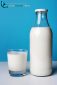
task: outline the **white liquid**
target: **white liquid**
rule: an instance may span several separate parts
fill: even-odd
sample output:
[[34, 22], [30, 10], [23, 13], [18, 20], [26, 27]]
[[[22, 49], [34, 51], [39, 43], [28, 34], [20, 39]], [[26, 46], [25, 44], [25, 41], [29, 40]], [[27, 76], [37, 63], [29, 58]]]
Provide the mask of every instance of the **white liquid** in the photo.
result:
[[31, 74], [38, 76], [46, 76], [51, 74], [52, 70], [52, 56], [51, 58], [52, 54], [52, 42], [51, 38], [52, 40], [51, 30], [47, 27], [34, 27], [31, 29], [30, 36], [30, 70]]
[[12, 52], [8, 52], [7, 57], [8, 55], [8, 64], [9, 70], [14, 71], [20, 71], [25, 72], [26, 71], [27, 59], [27, 52], [20, 52], [10, 51]]

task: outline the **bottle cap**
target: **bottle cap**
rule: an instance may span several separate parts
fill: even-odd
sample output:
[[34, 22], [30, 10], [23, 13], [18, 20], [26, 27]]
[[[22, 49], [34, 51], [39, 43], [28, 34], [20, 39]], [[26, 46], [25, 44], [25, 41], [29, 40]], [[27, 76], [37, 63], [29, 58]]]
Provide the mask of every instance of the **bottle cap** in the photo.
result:
[[47, 12], [49, 10], [45, 9], [35, 9], [35, 12]]

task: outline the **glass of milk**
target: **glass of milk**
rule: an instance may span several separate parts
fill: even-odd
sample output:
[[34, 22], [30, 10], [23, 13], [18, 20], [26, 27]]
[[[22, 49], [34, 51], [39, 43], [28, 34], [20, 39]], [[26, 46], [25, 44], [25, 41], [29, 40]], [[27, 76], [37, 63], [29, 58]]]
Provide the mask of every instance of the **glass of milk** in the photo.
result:
[[26, 74], [26, 70], [27, 60], [27, 50], [20, 49], [18, 50], [9, 50], [7, 53], [8, 64], [9, 74], [12, 76], [24, 76]]

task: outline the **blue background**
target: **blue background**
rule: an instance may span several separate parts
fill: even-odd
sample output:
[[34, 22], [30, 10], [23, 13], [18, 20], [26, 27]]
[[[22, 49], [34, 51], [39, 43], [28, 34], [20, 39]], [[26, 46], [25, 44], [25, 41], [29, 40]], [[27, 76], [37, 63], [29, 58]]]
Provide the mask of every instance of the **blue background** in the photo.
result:
[[[24, 49], [28, 49], [29, 51], [29, 33], [32, 26], [34, 26], [35, 22], [35, 14], [34, 10], [37, 8], [47, 8], [48, 10], [48, 17], [49, 23], [53, 32], [53, 57], [52, 55], [53, 59], [53, 60], [57, 60], [57, 0], [2, 0], [9, 3], [24, 3], [31, 4], [31, 7], [26, 7], [28, 8], [23, 7], [22, 9], [22, 7], [16, 8], [18, 7], [14, 8], [8, 8], [4, 9], [0, 7], [0, 61], [6, 61], [7, 59], [7, 53], [8, 49], [21, 49], [19, 48]], [[28, 61], [29, 59], [29, 54], [28, 56]]]

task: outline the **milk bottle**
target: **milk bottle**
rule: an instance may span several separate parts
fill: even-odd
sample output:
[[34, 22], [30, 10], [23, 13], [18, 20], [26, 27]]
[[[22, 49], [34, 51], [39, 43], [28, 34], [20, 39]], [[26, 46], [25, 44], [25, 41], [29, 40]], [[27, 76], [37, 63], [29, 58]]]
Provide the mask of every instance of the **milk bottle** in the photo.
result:
[[36, 14], [36, 21], [37, 23], [35, 27], [32, 27], [31, 31], [30, 32], [30, 71], [32, 75], [39, 76], [47, 76], [51, 74], [52, 72], [52, 32], [48, 23], [47, 15], [47, 11], [49, 10], [46, 9], [37, 9], [35, 10]]

